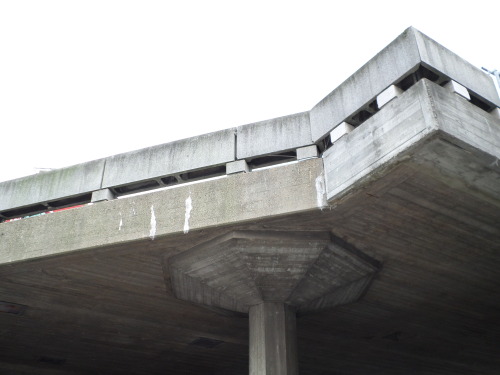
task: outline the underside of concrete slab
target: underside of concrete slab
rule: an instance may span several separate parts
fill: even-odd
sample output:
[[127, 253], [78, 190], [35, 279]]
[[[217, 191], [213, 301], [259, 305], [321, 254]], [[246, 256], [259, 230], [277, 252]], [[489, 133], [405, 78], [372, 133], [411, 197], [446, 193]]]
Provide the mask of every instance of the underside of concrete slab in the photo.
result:
[[[499, 373], [500, 300], [496, 297], [500, 284], [500, 122], [494, 88], [486, 75], [411, 27], [310, 111], [112, 157], [0, 184], [0, 315], [0, 374], [83, 375], [105, 372], [110, 375], [201, 374], [225, 375], [298, 373], [307, 374], [420, 374], [447, 375], [494, 374]], [[398, 90], [379, 108], [376, 97], [393, 84]], [[211, 147], [213, 141], [225, 145], [224, 150]]]

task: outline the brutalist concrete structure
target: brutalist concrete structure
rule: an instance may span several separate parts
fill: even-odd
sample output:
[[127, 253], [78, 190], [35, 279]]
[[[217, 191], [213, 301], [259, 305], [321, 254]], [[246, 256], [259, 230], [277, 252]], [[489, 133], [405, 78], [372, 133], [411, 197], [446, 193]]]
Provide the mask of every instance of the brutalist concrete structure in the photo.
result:
[[0, 183], [0, 350], [0, 373], [17, 374], [296, 374], [497, 374], [500, 370], [500, 299], [496, 298], [500, 284], [500, 102], [491, 77], [411, 27], [309, 111], [114, 156], [37, 175]]

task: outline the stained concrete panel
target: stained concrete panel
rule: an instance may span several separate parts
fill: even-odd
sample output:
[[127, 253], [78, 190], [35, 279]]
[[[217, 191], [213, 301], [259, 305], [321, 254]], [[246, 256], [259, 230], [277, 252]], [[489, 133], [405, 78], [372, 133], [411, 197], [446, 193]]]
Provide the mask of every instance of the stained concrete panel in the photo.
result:
[[492, 80], [488, 74], [468, 62], [424, 34], [413, 28], [413, 33], [417, 43], [421, 60], [424, 65], [443, 73], [448, 77], [495, 105], [500, 107], [500, 98]]
[[420, 58], [413, 29], [409, 28], [396, 39], [316, 105], [310, 112], [311, 130], [313, 140], [318, 141], [336, 126], [341, 123], [371, 101], [386, 88], [408, 74], [417, 69], [420, 62]]
[[188, 235], [192, 231], [252, 221], [299, 212], [318, 209], [318, 200], [323, 201], [323, 192], [317, 191], [316, 182], [323, 172], [323, 162], [319, 158], [307, 160], [281, 167], [232, 175], [226, 177], [197, 184], [179, 186], [175, 188], [153, 192], [138, 196], [104, 202], [42, 216], [0, 224], [0, 264], [11, 263], [34, 258], [66, 254], [79, 250], [85, 250], [101, 248], [111, 244], [123, 244], [137, 241], [154, 242], [161, 246], [163, 240], [167, 245], [171, 235]]
[[104, 188], [123, 185], [131, 183], [179, 173], [223, 164], [235, 160], [235, 128], [224, 130], [194, 137], [112, 156], [106, 159], [106, 165], [102, 187]]
[[360, 179], [374, 177], [373, 172], [396, 157], [417, 142], [421, 140], [437, 129], [437, 125], [427, 119], [425, 106], [426, 90], [426, 84], [430, 84], [427, 80], [422, 80], [408, 90], [399, 97], [386, 104], [382, 110], [355, 129], [341, 138], [329, 149], [324, 154], [325, 173], [328, 200], [350, 188]]
[[240, 159], [280, 152], [304, 146], [310, 145], [312, 142], [308, 112], [305, 112], [292, 115], [241, 126], [237, 128], [237, 158]]
[[421, 65], [461, 84], [491, 104], [500, 106], [500, 99], [493, 82], [487, 74], [472, 65], [414, 28], [410, 27], [391, 43], [315, 106], [310, 112], [312, 140], [317, 141], [323, 137], [336, 126], [347, 119], [364, 106], [370, 103], [379, 94], [389, 86], [398, 82], [413, 72]]
[[93, 161], [84, 163], [65, 168], [44, 172], [38, 174], [0, 183], [0, 211], [8, 210], [14, 208], [26, 206], [72, 196], [89, 193], [100, 188], [104, 167], [104, 159], [100, 159]]
[[407, 174], [412, 174], [411, 169], [427, 170], [437, 178], [445, 181], [451, 180], [451, 176], [460, 176], [461, 183], [478, 191], [486, 192], [493, 199], [500, 199], [500, 137], [498, 133], [500, 121], [485, 111], [444, 88], [426, 80], [422, 80], [390, 103], [352, 132], [343, 137], [324, 153], [324, 160], [328, 201], [332, 203], [341, 199], [367, 182], [373, 181], [389, 170], [405, 163]]

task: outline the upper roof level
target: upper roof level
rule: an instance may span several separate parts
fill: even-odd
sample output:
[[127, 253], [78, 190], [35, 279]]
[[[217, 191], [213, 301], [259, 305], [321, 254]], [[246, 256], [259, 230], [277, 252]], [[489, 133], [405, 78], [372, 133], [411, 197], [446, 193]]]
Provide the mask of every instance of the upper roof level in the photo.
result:
[[330, 147], [335, 138], [331, 133], [335, 129], [346, 124], [356, 127], [379, 111], [382, 106], [380, 96], [388, 88], [405, 91], [420, 79], [425, 78], [443, 86], [452, 81], [462, 86], [471, 103], [485, 111], [497, 114], [500, 100], [493, 82], [489, 76], [414, 28], [410, 27], [309, 111], [228, 129], [112, 156], [72, 166], [0, 183], [0, 220], [36, 213], [91, 201], [93, 193], [105, 190], [108, 198], [224, 175], [232, 170], [231, 162], [246, 161], [248, 170], [299, 159], [304, 156], [304, 147], [312, 146], [321, 153]]

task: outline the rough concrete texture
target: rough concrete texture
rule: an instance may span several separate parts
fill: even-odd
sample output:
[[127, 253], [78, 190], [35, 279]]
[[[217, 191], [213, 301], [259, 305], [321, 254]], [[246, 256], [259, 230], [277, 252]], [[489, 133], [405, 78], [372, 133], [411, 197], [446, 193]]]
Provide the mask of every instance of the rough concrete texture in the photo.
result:
[[41, 202], [48, 202], [65, 197], [69, 197], [82, 194], [89, 193], [100, 188], [104, 166], [104, 159], [99, 159], [94, 161], [56, 170], [45, 172], [30, 176], [0, 183], [0, 210], [7, 210], [16, 207], [20, 207], [27, 206]]
[[288, 306], [281, 303], [271, 302], [267, 302], [255, 306], [250, 309], [249, 318], [250, 332], [249, 336], [250, 342], [250, 356], [249, 375], [299, 375], [298, 364], [296, 333], [296, 322], [295, 311]]
[[380, 94], [377, 97], [377, 105], [379, 109], [381, 108], [390, 101], [403, 93], [403, 90], [394, 85], [391, 85]]
[[[427, 80], [422, 80], [396, 99], [392, 101], [360, 127], [343, 137], [324, 153], [324, 158], [328, 200], [337, 199], [356, 188], [363, 180], [375, 178], [382, 170], [395, 167], [404, 160], [425, 160], [448, 170], [448, 174], [456, 173], [462, 176], [471, 186], [481, 184], [481, 181], [488, 181], [488, 186], [481, 186], [481, 190], [489, 190], [492, 196], [497, 196], [500, 182], [498, 161], [500, 157], [500, 137], [498, 131], [500, 121], [453, 93]], [[441, 156], [451, 147], [462, 149], [470, 148], [485, 154], [484, 158], [489, 160], [491, 171], [481, 168], [482, 173], [475, 172], [465, 173], [466, 165], [459, 161], [459, 155], [445, 158]], [[426, 142], [430, 142], [425, 151], [421, 150], [417, 156], [412, 154], [412, 149]], [[490, 182], [497, 179], [499, 185], [495, 188]], [[449, 165], [444, 165], [445, 159]]]
[[499, 119], [500, 119], [500, 108], [497, 107], [495, 108], [489, 113], [493, 116]]
[[334, 128], [330, 133], [330, 141], [333, 143], [346, 134], [354, 130], [354, 126], [345, 122], [342, 122], [342, 123]]
[[343, 122], [363, 106], [372, 101], [379, 94], [389, 86], [416, 69], [421, 61], [414, 36], [414, 30], [410, 27], [396, 39], [316, 105], [310, 112], [311, 130], [313, 141], [320, 139], [332, 130], [334, 126]]
[[224, 130], [178, 141], [117, 155], [107, 158], [102, 187], [104, 188], [122, 185], [137, 181], [146, 180], [187, 171], [223, 164], [235, 160], [234, 152], [235, 148], [234, 128]]
[[301, 147], [296, 150], [297, 156], [297, 160], [301, 160], [305, 159], [318, 157], [318, 149], [316, 145], [311, 145], [309, 146]]
[[226, 164], [226, 174], [243, 173], [250, 172], [250, 168], [245, 160], [236, 160], [238, 161], [231, 162]]
[[452, 80], [451, 79], [444, 87], [450, 91], [455, 93], [463, 97], [468, 100], [470, 100], [471, 99], [467, 89], [462, 85]]
[[205, 228], [231, 224], [307, 210], [316, 209], [319, 200], [324, 200], [323, 192], [317, 192], [316, 181], [322, 173], [322, 159], [311, 159], [281, 167], [234, 175], [201, 183], [173, 188], [148, 194], [100, 203], [53, 214], [0, 224], [0, 264], [100, 247], [115, 243], [117, 244], [140, 240], [154, 240], [169, 235], [187, 233]]
[[311, 144], [312, 142], [308, 112], [305, 112], [292, 115], [241, 126], [237, 128], [237, 158], [241, 159], [280, 152], [293, 149]]
[[91, 201], [92, 202], [96, 202], [113, 200], [115, 197], [113, 193], [110, 189], [102, 189], [92, 192]]
[[429, 69], [439, 72], [463, 85], [491, 103], [500, 106], [500, 101], [492, 80], [483, 72], [448, 50], [414, 28], [410, 27], [391, 43], [314, 107], [310, 112], [311, 130], [313, 141], [321, 139], [338, 124], [352, 116], [357, 110], [371, 102], [379, 94], [388, 87], [414, 71], [422, 64]]
[[378, 168], [409, 148], [413, 144], [424, 138], [436, 129], [436, 124], [426, 122], [426, 113], [430, 108], [422, 108], [422, 102], [426, 97], [426, 88], [423, 80], [396, 99], [391, 101], [375, 115], [353, 131], [341, 138], [329, 149], [323, 155], [325, 166], [328, 200], [351, 187], [355, 181], [369, 175]]
[[417, 44], [422, 64], [444, 74], [451, 79], [466, 87], [473, 92], [495, 105], [500, 107], [500, 98], [493, 82], [488, 74], [468, 62], [424, 34], [413, 28], [412, 27], [413, 34]]
[[206, 242], [169, 259], [169, 273], [172, 279], [172, 287], [177, 298], [201, 304], [247, 313], [252, 306], [267, 302], [280, 302], [295, 307], [298, 312], [310, 312], [330, 308], [357, 300], [366, 289], [378, 267], [376, 262], [339, 239], [332, 241], [328, 232], [291, 232], [237, 231]]
[[[318, 142], [331, 131], [335, 134], [335, 128], [371, 103], [387, 88], [423, 67], [439, 75], [441, 81], [453, 80], [490, 105], [500, 107], [500, 102], [493, 81], [484, 73], [413, 28], [409, 28], [389, 45], [320, 102], [310, 111], [238, 127], [235, 135], [236, 128], [113, 156], [108, 158], [38, 175], [0, 183], [0, 212], [12, 209], [73, 197], [104, 188], [110, 188], [147, 181], [157, 185], [159, 178], [166, 176], [173, 177], [176, 183], [181, 180], [178, 174], [219, 167], [238, 158], [247, 160], [261, 156], [290, 151]], [[493, 116], [498, 116], [498, 108], [492, 111]], [[40, 206], [33, 211], [41, 211]], [[369, 111], [376, 111], [372, 106]]]

